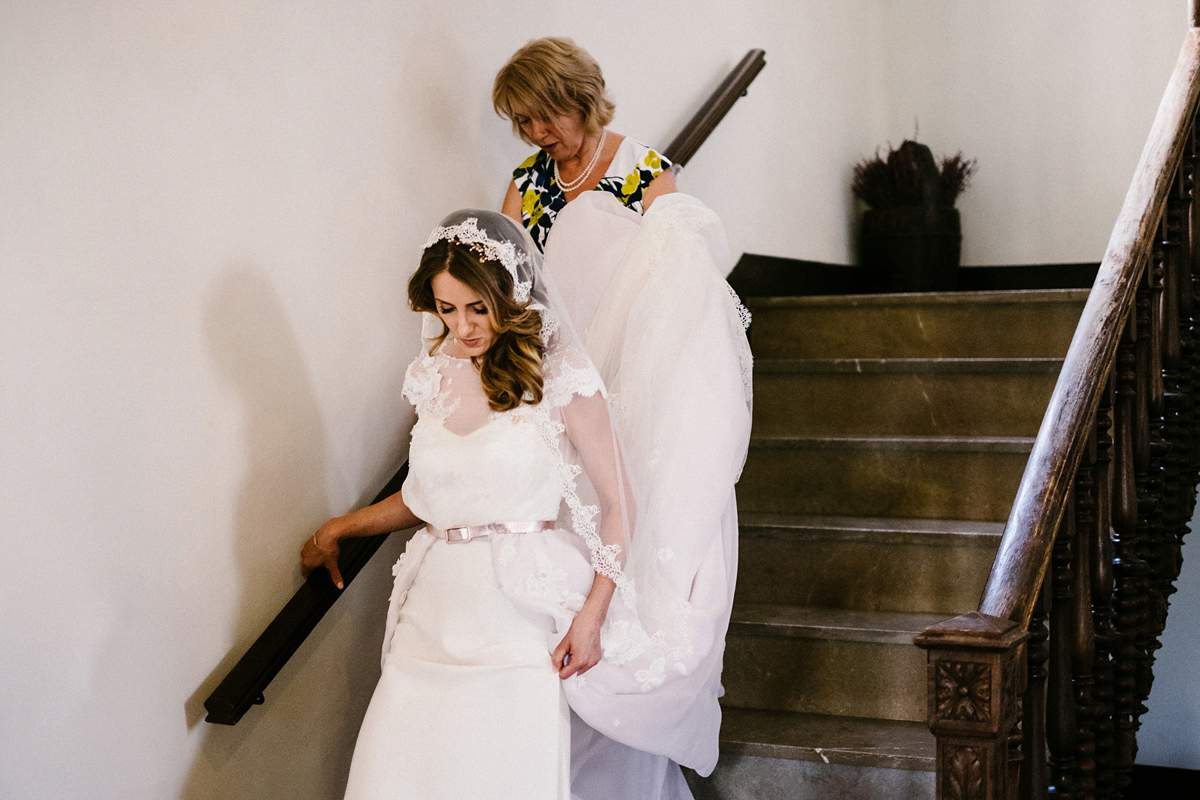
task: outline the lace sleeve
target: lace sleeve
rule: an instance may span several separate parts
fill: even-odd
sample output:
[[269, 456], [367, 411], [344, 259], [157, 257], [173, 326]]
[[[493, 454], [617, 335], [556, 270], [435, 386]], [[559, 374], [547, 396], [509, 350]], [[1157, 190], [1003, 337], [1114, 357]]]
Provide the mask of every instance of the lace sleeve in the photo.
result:
[[576, 350], [560, 346], [547, 354], [544, 367], [545, 380], [543, 401], [549, 408], [563, 408], [572, 402], [574, 397], [588, 397], [594, 394], [606, 399], [607, 393], [600, 375], [587, 357]]

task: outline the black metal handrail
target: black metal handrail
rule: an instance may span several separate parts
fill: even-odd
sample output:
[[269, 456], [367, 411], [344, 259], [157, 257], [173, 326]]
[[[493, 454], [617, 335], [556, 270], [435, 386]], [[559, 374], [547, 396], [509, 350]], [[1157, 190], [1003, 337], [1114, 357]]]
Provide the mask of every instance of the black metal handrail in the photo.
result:
[[[343, 591], [334, 586], [326, 569], [315, 570], [204, 702], [207, 723], [235, 725], [252, 705], [262, 703], [265, 689], [320, 621]], [[664, 153], [681, 166], [692, 156], [765, 64], [764, 50], [750, 50]], [[341, 543], [338, 564], [347, 588], [389, 535], [382, 535], [346, 540]], [[399, 491], [408, 472], [407, 460], [372, 502], [378, 502]]]

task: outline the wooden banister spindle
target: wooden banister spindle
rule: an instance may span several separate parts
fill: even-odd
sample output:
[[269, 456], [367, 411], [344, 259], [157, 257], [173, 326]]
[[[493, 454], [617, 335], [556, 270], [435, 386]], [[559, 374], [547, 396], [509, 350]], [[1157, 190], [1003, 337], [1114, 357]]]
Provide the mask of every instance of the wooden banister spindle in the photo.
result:
[[1029, 626], [1029, 638], [1026, 649], [1027, 655], [1027, 684], [1022, 703], [1022, 729], [1023, 734], [1020, 793], [1022, 800], [1041, 800], [1047, 797], [1047, 787], [1049, 776], [1047, 766], [1047, 733], [1046, 702], [1047, 664], [1050, 654], [1049, 633], [1046, 627], [1047, 611], [1047, 593], [1043, 587], [1033, 608]]
[[1134, 480], [1137, 382], [1135, 342], [1137, 319], [1132, 313], [1127, 320], [1116, 355], [1115, 447], [1113, 499], [1113, 528], [1115, 536], [1114, 577], [1114, 625], [1119, 635], [1113, 651], [1114, 729], [1113, 762], [1115, 792], [1120, 795], [1129, 784], [1135, 749], [1135, 730], [1137, 651], [1136, 646], [1137, 628], [1141, 620], [1141, 605], [1136, 586], [1139, 571], [1136, 550], [1138, 519], [1136, 485]]
[[[1187, 359], [1182, 367], [1193, 388], [1189, 396], [1190, 404], [1190, 425], [1188, 430], [1189, 452], [1189, 476], [1194, 479], [1200, 474], [1200, 397], [1196, 397], [1200, 389], [1200, 202], [1194, 187], [1191, 218], [1192, 224], [1190, 255], [1186, 265], [1187, 278], [1181, 281], [1181, 305], [1184, 328], [1181, 338], [1181, 353]], [[1195, 160], [1196, 174], [1200, 176], [1200, 134], [1196, 139], [1197, 156]], [[1196, 492], [1188, 492], [1190, 508], [1194, 510]], [[1194, 480], [1189, 480], [1187, 485], [1196, 485]]]
[[1075, 538], [1075, 511], [1072, 493], [1068, 493], [1066, 504], [1055, 540], [1049, 573], [1051, 602], [1050, 615], [1050, 635], [1046, 729], [1051, 781], [1047, 793], [1049, 797], [1065, 800], [1076, 800], [1076, 765], [1077, 723], [1075, 699], [1072, 683], [1074, 617], [1073, 588], [1073, 565]]
[[1166, 313], [1165, 309], [1167, 264], [1174, 242], [1169, 232], [1172, 227], [1168, 206], [1164, 206], [1151, 254], [1139, 284], [1135, 307], [1139, 316], [1139, 331], [1145, 331], [1149, 335], [1139, 338], [1139, 348], [1144, 346], [1146, 350], [1144, 371], [1139, 371], [1139, 380], [1146, 388], [1148, 416], [1152, 421], [1155, 415], [1161, 415], [1162, 394], [1164, 390], [1163, 375]]
[[[1146, 426], [1147, 456], [1143, 473], [1134, 478], [1139, 481], [1139, 557], [1144, 563], [1141, 586], [1143, 616], [1138, 635], [1138, 664], [1137, 677], [1139, 712], [1143, 713], [1152, 681], [1152, 671], [1159, 633], [1156, 620], [1166, 614], [1164, 526], [1163, 508], [1164, 486], [1164, 466], [1170, 446], [1163, 438], [1164, 387], [1162, 354], [1165, 340], [1164, 288], [1172, 243], [1171, 203], [1167, 202], [1161, 214], [1158, 238], [1145, 273], [1146, 279], [1138, 294], [1139, 315], [1144, 305], [1147, 324], [1146, 348], [1147, 356], [1144, 364], [1139, 363], [1139, 393], [1148, 397]], [[1178, 186], [1177, 174], [1172, 186]]]
[[[1180, 527], [1191, 518], [1183, 513], [1190, 487], [1185, 483], [1189, 462], [1189, 427], [1192, 383], [1189, 366], [1192, 351], [1190, 291], [1184, 291], [1190, 282], [1190, 263], [1193, 205], [1191, 201], [1194, 173], [1194, 139], [1189, 135], [1183, 158], [1166, 211], [1168, 222], [1164, 244], [1166, 272], [1164, 360], [1163, 369], [1164, 389], [1163, 438], [1171, 445], [1163, 464], [1164, 473], [1163, 510], [1166, 541], [1179, 537]], [[1168, 557], [1174, 562], [1178, 554], [1172, 548]]]
[[1188, 147], [1183, 164], [1187, 210], [1184, 215], [1186, 229], [1182, 236], [1182, 256], [1178, 263], [1180, 346], [1181, 361], [1179, 371], [1179, 385], [1183, 400], [1179, 421], [1180, 428], [1179, 437], [1184, 443], [1184, 451], [1181, 455], [1182, 472], [1179, 479], [1185, 489], [1182, 500], [1181, 515], [1185, 522], [1179, 536], [1186, 534], [1194, 509], [1196, 495], [1192, 488], [1196, 485], [1200, 468], [1200, 402], [1195, 393], [1200, 387], [1197, 371], [1200, 367], [1200, 343], [1197, 339], [1194, 282], [1200, 260], [1200, 200], [1197, 196], [1196, 178], [1200, 170], [1200, 122], [1194, 122], [1188, 138]]
[[1163, 365], [1164, 399], [1161, 434], [1166, 446], [1162, 460], [1161, 521], [1158, 543], [1157, 570], [1159, 604], [1153, 622], [1153, 649], [1157, 649], [1160, 636], [1165, 626], [1169, 600], [1182, 563], [1181, 543], [1191, 514], [1185, 516], [1186, 498], [1193, 488], [1183, 483], [1188, 474], [1189, 446], [1188, 426], [1191, 380], [1184, 370], [1183, 341], [1184, 333], [1182, 289], [1184, 269], [1182, 265], [1189, 260], [1191, 228], [1191, 195], [1194, 173], [1194, 139], [1189, 133], [1164, 215], [1163, 236], [1164, 265], [1163, 332]]
[[1162, 407], [1164, 387], [1162, 374], [1163, 364], [1163, 351], [1165, 338], [1165, 282], [1167, 253], [1166, 242], [1167, 214], [1164, 213], [1160, 228], [1162, 238], [1155, 249], [1146, 273], [1147, 279], [1147, 305], [1149, 334], [1146, 344], [1148, 351], [1148, 368], [1146, 374], [1148, 385], [1148, 414], [1151, 418], [1162, 415]]
[[1093, 547], [1098, 523], [1096, 509], [1097, 436], [1094, 425], [1075, 483], [1075, 562], [1073, 571], [1071, 620], [1072, 626], [1071, 659], [1077, 727], [1076, 750], [1076, 781], [1077, 797], [1081, 800], [1093, 800], [1096, 791], [1095, 770], [1095, 726], [1099, 713], [1093, 695], [1094, 682], [1093, 673], [1096, 649], [1091, 591]]
[[1150, 413], [1152, 400], [1150, 386], [1151, 342], [1154, 337], [1150, 327], [1150, 299], [1147, 289], [1149, 267], [1143, 271], [1143, 280], [1139, 286], [1134, 305], [1134, 383], [1131, 389], [1134, 395], [1135, 409], [1133, 436], [1135, 484], [1135, 497], [1138, 489], [1137, 476], [1144, 475], [1148, 469], [1150, 458]]
[[1096, 800], [1114, 800], [1116, 793], [1114, 773], [1113, 674], [1110, 655], [1120, 639], [1113, 625], [1113, 563], [1114, 551], [1111, 524], [1112, 485], [1112, 409], [1115, 377], [1110, 374], [1101, 396], [1096, 419], [1096, 521], [1090, 541], [1091, 592], [1095, 635], [1095, 649], [1093, 665], [1093, 696], [1096, 702], [1095, 730]]
[[1165, 219], [1166, 237], [1164, 244], [1166, 258], [1163, 294], [1161, 299], [1163, 332], [1162, 359], [1163, 370], [1178, 370], [1181, 356], [1180, 347], [1179, 315], [1180, 309], [1179, 262], [1184, 258], [1184, 244], [1187, 240], [1189, 202], [1190, 164], [1189, 154], [1186, 149], [1183, 162], [1177, 174], [1168, 203]]
[[1138, 534], [1135, 545], [1139, 561], [1136, 588], [1140, 597], [1141, 618], [1136, 633], [1138, 702], [1134, 712], [1134, 729], [1139, 728], [1153, 677], [1154, 653], [1158, 647], [1158, 617], [1167, 614], [1164, 582], [1163, 465], [1170, 446], [1163, 440], [1163, 379], [1162, 348], [1164, 336], [1160, 304], [1169, 248], [1169, 213], [1165, 206], [1159, 224], [1159, 236], [1146, 269], [1146, 280], [1138, 291], [1138, 322], [1146, 332], [1144, 348], [1139, 348], [1138, 394], [1147, 398], [1145, 427], [1146, 457], [1137, 462], [1135, 479], [1138, 484]]
[[1195, 378], [1196, 356], [1195, 308], [1193, 292], [1193, 274], [1200, 255], [1200, 205], [1197, 201], [1195, 183], [1200, 157], [1200, 143], [1196, 140], [1200, 133], [1200, 125], [1194, 122], [1187, 140], [1182, 169], [1186, 210], [1183, 216], [1184, 230], [1181, 235], [1181, 257], [1177, 264], [1177, 274], [1180, 351], [1179, 384], [1183, 400], [1179, 421], [1181, 428], [1179, 435], [1186, 443], [1180, 480], [1185, 488], [1182, 515], [1186, 521], [1191, 519], [1195, 493], [1189, 490], [1195, 485], [1193, 467], [1200, 452], [1194, 433], [1196, 418]]
[[[1194, 265], [1200, 261], [1200, 206], [1195, 195], [1195, 182], [1197, 171], [1200, 166], [1200, 121], [1193, 121], [1192, 128], [1185, 142], [1185, 151], [1181, 169], [1184, 182], [1184, 193], [1187, 203], [1187, 211], [1184, 216], [1185, 228], [1182, 238], [1184, 252], [1180, 264], [1178, 296], [1181, 322], [1192, 314], [1193, 306], [1193, 294], [1191, 290], [1191, 277]], [[1185, 334], [1186, 330], [1181, 332], [1181, 336]]]
[[1169, 602], [1181, 564], [1181, 541], [1189, 519], [1184, 517], [1185, 497], [1191, 488], [1183, 484], [1189, 458], [1184, 422], [1190, 384], [1182, 373], [1182, 340], [1179, 290], [1180, 265], [1186, 258], [1192, 170], [1191, 157], [1191, 136], [1164, 213], [1163, 238], [1165, 285], [1168, 289], [1164, 304], [1164, 362], [1163, 376], [1165, 391], [1161, 434], [1165, 445], [1161, 462], [1161, 520], [1154, 543], [1154, 553], [1152, 559], [1155, 601], [1151, 623], [1151, 651], [1156, 651], [1165, 625]]
[[1136, 361], [1133, 342], [1135, 319], [1131, 314], [1126, 323], [1118, 350], [1114, 369], [1115, 389], [1114, 418], [1114, 442], [1115, 446], [1112, 506], [1112, 521], [1115, 531], [1128, 530], [1130, 537], [1137, 523], [1136, 489], [1134, 481], [1134, 428], [1135, 416], [1134, 399], [1136, 380]]

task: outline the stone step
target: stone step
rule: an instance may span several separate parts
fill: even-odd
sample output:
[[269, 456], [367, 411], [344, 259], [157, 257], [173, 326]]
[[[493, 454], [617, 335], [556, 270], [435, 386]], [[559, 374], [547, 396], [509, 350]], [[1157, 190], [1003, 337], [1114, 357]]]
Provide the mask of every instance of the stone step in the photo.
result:
[[776, 604], [868, 611], [927, 612], [952, 616], [976, 608], [995, 556], [1004, 527], [1001, 522], [812, 516], [756, 512], [740, 510], [739, 575], [734, 602]]
[[802, 514], [916, 518], [936, 518], [1001, 521], [1006, 519], [1033, 443], [1033, 437], [841, 437], [755, 436], [737, 490], [738, 506], [747, 511]]
[[704, 779], [690, 772], [687, 777], [697, 800], [779, 800], [802, 797], [817, 800], [877, 797], [892, 800], [914, 800], [933, 797], [936, 744], [924, 723], [732, 708], [723, 709], [720, 759], [714, 774]]
[[823, 609], [771, 604], [739, 604], [734, 607], [727, 639], [722, 680], [725, 687], [724, 706], [921, 722], [926, 718], [926, 686], [925, 653], [912, 644], [913, 637], [930, 625], [948, 618], [944, 615]]
[[1036, 436], [1063, 361], [1049, 358], [1003, 358], [761, 359], [756, 360], [754, 376], [754, 432], [758, 435], [965, 435]]
[[840, 296], [751, 298], [747, 304], [753, 313], [752, 342], [757, 358], [1026, 357], [1064, 357], [1088, 294], [1088, 289], [926, 293]]

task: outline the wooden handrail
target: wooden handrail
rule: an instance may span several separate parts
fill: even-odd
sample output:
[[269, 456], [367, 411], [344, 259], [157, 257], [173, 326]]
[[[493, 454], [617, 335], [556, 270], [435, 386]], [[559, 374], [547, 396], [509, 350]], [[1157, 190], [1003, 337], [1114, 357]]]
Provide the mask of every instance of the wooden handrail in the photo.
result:
[[1058, 521], [1085, 443], [1085, 431], [1096, 410], [1104, 382], [1115, 355], [1123, 324], [1130, 310], [1137, 280], [1150, 255], [1152, 241], [1176, 170], [1179, 166], [1200, 91], [1200, 29], [1192, 28], [1187, 35], [1106, 251], [1101, 267], [1073, 338], [1021, 482], [979, 609], [985, 615], [1012, 620], [1027, 627], [1047, 567]]
[[[251, 706], [262, 702], [265, 689], [336, 601], [342, 592], [336, 588], [323, 568], [313, 573], [204, 702], [209, 723], [235, 725]], [[694, 154], [765, 64], [764, 50], [756, 49], [748, 52], [664, 153], [676, 163], [682, 165]], [[339, 567], [347, 587], [386, 539], [385, 535], [347, 540], [342, 544], [339, 556]], [[378, 502], [400, 490], [408, 470], [406, 461], [372, 502]]]
[[745, 95], [748, 87], [765, 65], [765, 50], [751, 48], [679, 134], [663, 152], [671, 161], [680, 166], [686, 164], [732, 107], [738, 98]]
[[[336, 588], [325, 569], [314, 571], [204, 702], [207, 723], [235, 725], [252, 705], [262, 703], [265, 689], [320, 621], [343, 591]], [[389, 534], [348, 539], [341, 544], [338, 564], [347, 588], [383, 543]], [[408, 464], [406, 460], [372, 502], [378, 502], [399, 491], [408, 472]]]

